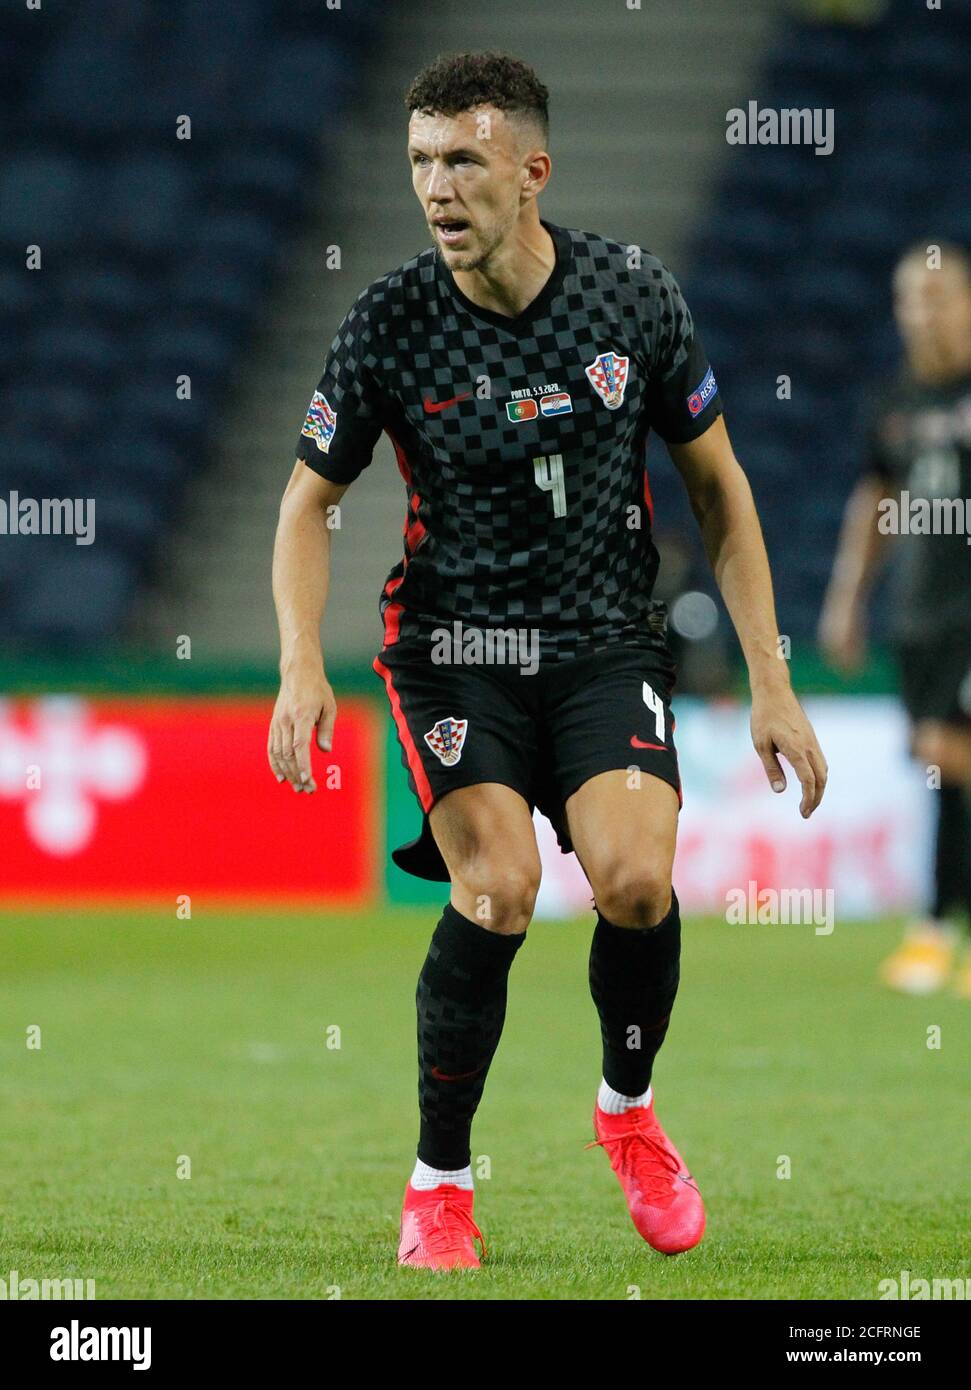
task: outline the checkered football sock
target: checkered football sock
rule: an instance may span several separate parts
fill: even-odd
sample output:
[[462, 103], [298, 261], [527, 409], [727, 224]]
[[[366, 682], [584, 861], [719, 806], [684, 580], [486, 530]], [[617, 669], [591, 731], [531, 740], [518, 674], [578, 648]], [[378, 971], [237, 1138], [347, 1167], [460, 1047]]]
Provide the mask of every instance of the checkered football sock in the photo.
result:
[[431, 1168], [448, 1171], [464, 1169], [470, 1162], [470, 1130], [505, 1018], [508, 972], [525, 935], [500, 935], [462, 916], [449, 902], [436, 928], [417, 985], [420, 1134], [417, 1157]]
[[599, 914], [592, 941], [589, 965], [589, 985], [600, 1019], [603, 1050], [603, 1076], [607, 1087], [624, 1097], [639, 1098], [649, 1089], [654, 1061], [664, 1039], [679, 984], [680, 970], [680, 920], [678, 899], [672, 890], [671, 908], [658, 925], [639, 929], [615, 926]]

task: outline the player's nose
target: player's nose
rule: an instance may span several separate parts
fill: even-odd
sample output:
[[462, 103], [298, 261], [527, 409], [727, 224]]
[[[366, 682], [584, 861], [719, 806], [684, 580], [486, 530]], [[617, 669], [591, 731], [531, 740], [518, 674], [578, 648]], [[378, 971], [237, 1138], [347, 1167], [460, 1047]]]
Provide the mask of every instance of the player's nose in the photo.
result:
[[426, 194], [430, 202], [448, 202], [452, 200], [453, 194], [447, 169], [444, 164], [436, 162], [432, 167], [426, 187]]

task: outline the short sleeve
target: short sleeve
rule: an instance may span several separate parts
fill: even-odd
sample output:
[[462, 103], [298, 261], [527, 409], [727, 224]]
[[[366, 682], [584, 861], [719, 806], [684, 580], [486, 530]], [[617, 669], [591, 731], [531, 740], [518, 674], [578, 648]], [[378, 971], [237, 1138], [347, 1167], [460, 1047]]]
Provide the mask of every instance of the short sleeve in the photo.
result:
[[374, 448], [383, 428], [385, 415], [384, 399], [369, 364], [373, 364], [366, 312], [356, 304], [344, 319], [329, 349], [320, 381], [311, 401], [298, 441], [296, 454], [313, 470], [328, 480], [338, 483], [351, 483], [371, 461]]
[[903, 428], [901, 416], [889, 409], [884, 401], [872, 402], [865, 414], [862, 435], [862, 448], [858, 475], [860, 479], [876, 479], [885, 484], [891, 484], [895, 481], [897, 454], [897, 446]]
[[662, 266], [656, 307], [657, 322], [652, 345], [650, 381], [645, 398], [651, 427], [668, 443], [686, 443], [702, 435], [723, 411], [715, 376], [677, 281], [666, 267]]

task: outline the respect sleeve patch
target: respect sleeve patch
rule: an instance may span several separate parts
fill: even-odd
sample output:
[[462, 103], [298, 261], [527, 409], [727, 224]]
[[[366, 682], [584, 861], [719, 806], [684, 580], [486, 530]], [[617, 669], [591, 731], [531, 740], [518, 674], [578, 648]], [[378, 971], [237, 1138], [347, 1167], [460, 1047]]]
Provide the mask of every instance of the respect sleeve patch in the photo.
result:
[[695, 417], [705, 408], [717, 391], [717, 385], [711, 366], [707, 372], [701, 383], [687, 398], [687, 406], [691, 415]]

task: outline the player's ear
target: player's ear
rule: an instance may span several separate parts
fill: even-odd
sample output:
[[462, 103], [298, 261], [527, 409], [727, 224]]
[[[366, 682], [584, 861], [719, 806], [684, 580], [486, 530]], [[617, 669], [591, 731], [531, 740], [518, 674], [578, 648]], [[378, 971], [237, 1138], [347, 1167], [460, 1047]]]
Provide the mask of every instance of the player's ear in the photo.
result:
[[521, 191], [525, 195], [530, 198], [536, 197], [546, 185], [550, 176], [551, 164], [549, 157], [544, 151], [538, 149], [529, 153], [523, 165]]

